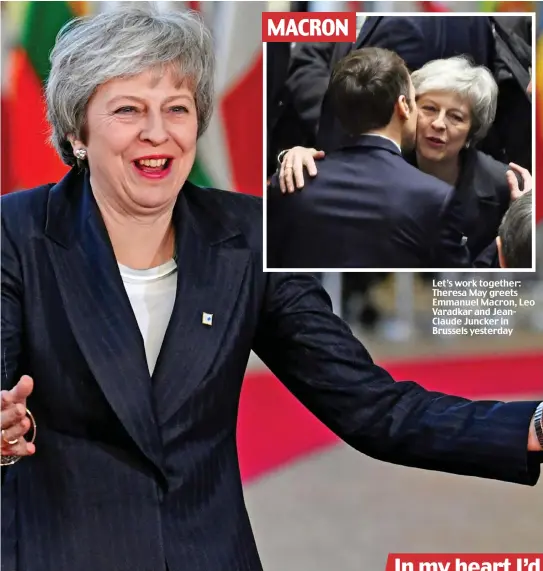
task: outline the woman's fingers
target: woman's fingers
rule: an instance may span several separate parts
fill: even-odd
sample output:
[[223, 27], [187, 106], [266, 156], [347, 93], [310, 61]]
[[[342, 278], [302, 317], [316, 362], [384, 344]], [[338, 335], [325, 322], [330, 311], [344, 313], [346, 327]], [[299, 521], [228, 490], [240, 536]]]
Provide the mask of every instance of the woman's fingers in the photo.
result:
[[317, 170], [315, 161], [324, 158], [325, 154], [323, 151], [312, 148], [298, 147], [293, 147], [284, 155], [279, 172], [279, 184], [282, 193], [293, 193], [296, 188], [300, 189], [304, 187], [305, 183], [304, 178], [304, 168], [307, 169], [309, 175], [313, 177], [317, 174]]
[[285, 169], [285, 157], [284, 157], [279, 170], [279, 176], [278, 174], [279, 179], [280, 189], [283, 194], [286, 193]]
[[[510, 162], [509, 166], [512, 170], [507, 172], [507, 177], [511, 192], [516, 191], [524, 193], [532, 189], [533, 182], [530, 172], [526, 169], [515, 163]], [[509, 174], [514, 171], [521, 176], [523, 183], [523, 188], [521, 192], [518, 186], [518, 182], [519, 181], [515, 180], [515, 185], [512, 187]], [[516, 178], [513, 173], [514, 178]]]
[[517, 178], [512, 170], [508, 170], [506, 173], [506, 177], [510, 192], [511, 201], [513, 201], [520, 196], [521, 192], [519, 188], [518, 182]]
[[0, 443], [2, 456], [26, 456], [34, 454], [35, 450], [35, 445], [26, 441], [24, 437], [26, 433], [30, 430], [32, 423], [30, 419], [26, 417], [26, 401], [33, 389], [33, 379], [25, 374], [14, 387], [8, 391], [1, 391], [0, 396], [1, 411], [0, 412], [1, 436]]
[[34, 454], [36, 449], [35, 444], [27, 442], [23, 437], [16, 444], [12, 445], [8, 445], [2, 442], [1, 452], [2, 456], [28, 456]]
[[290, 193], [294, 192], [294, 185], [293, 166], [296, 156], [295, 150], [291, 149], [285, 156], [283, 163], [284, 173], [284, 179], [286, 190], [289, 194]]
[[294, 192], [293, 167], [293, 162], [296, 156], [295, 149], [290, 149], [285, 155], [281, 164], [279, 175], [280, 188], [282, 193], [290, 192], [288, 193]]
[[24, 436], [30, 429], [32, 425], [30, 420], [25, 417], [18, 423], [6, 429], [2, 429], [1, 434], [1, 442], [0, 440], [1, 454], [4, 456], [27, 456], [35, 453], [35, 445], [25, 440]]
[[[304, 178], [303, 174], [304, 166], [304, 157], [303, 153], [296, 153], [293, 159], [293, 175], [296, 188], [301, 189], [304, 185]], [[293, 187], [291, 192], [295, 191]]]
[[301, 190], [305, 184], [303, 174], [305, 168], [309, 174], [313, 178], [317, 173], [317, 169], [315, 161], [315, 153], [319, 153], [314, 149], [305, 149], [302, 151], [297, 152], [294, 158], [294, 174], [296, 182], [296, 187]]
[[13, 388], [10, 392], [13, 396], [14, 402], [18, 402], [24, 404], [26, 407], [26, 400], [31, 393], [33, 389], [33, 379], [27, 375], [23, 375], [17, 384]]
[[26, 415], [26, 409], [22, 404], [19, 403], [15, 404], [11, 404], [4, 408], [3, 406], [0, 417], [0, 428], [3, 430], [7, 429], [22, 421]]
[[508, 171], [504, 174], [507, 179], [507, 184], [509, 185], [509, 189], [512, 193], [517, 192], [521, 191], [520, 190], [518, 186], [518, 180], [513, 171]]
[[15, 403], [20, 403], [26, 407], [26, 400], [33, 390], [33, 381], [31, 377], [27, 375], [23, 375], [16, 385], [10, 390], [2, 390], [0, 394], [1, 396], [1, 406], [2, 410], [9, 405]]
[[313, 177], [317, 175], [317, 171], [316, 162], [314, 161], [321, 160], [325, 157], [325, 152], [323, 151], [316, 151], [313, 155], [313, 160], [307, 165], [308, 173], [311, 177]]
[[25, 417], [20, 421], [13, 425], [8, 428], [2, 429], [1, 435], [2, 437], [2, 445], [14, 446], [10, 443], [20, 439], [30, 430], [31, 424], [30, 420]]
[[533, 182], [533, 180], [531, 174], [527, 169], [519, 167], [521, 169], [520, 171], [523, 181], [523, 192], [528, 192], [526, 191], [532, 190]]
[[305, 154], [303, 158], [303, 163], [309, 174], [312, 178], [317, 175], [317, 169], [315, 161], [324, 158], [325, 154], [324, 151], [318, 151], [315, 149], [311, 149], [311, 154]]

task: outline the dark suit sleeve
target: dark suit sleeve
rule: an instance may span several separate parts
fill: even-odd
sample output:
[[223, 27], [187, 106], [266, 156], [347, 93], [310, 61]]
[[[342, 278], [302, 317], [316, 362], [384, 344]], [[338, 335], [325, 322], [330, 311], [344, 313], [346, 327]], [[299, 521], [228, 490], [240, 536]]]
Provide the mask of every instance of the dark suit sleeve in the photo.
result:
[[481, 252], [476, 258], [473, 263], [474, 268], [499, 268], [499, 258], [497, 246], [496, 242], [494, 241]]
[[1, 341], [2, 360], [1, 367], [2, 389], [11, 389], [16, 383], [20, 374], [19, 367], [22, 340], [22, 281], [21, 266], [16, 247], [7, 229], [5, 222], [2, 218], [1, 239]]
[[293, 104], [308, 133], [316, 136], [324, 96], [327, 89], [331, 74], [331, 64], [336, 43], [301, 43], [296, 45], [292, 51], [288, 78], [286, 84]]
[[538, 403], [534, 402], [503, 403], [491, 401], [473, 402], [465, 399], [427, 391], [413, 382], [395, 382], [385, 370], [373, 363], [369, 354], [341, 320], [331, 312], [329, 298], [313, 277], [303, 274], [267, 274], [267, 293], [254, 346], [255, 351], [292, 393], [342, 439], [361, 452], [378, 459], [403, 465], [534, 485], [539, 477], [541, 455], [527, 453], [529, 425]]
[[284, 226], [284, 219], [289, 215], [287, 197], [281, 194], [277, 174], [271, 178], [270, 184], [266, 190], [266, 200], [265, 204], [266, 212], [266, 268], [282, 268], [282, 263], [283, 241], [285, 237], [283, 230]]
[[388, 49], [397, 53], [404, 61], [407, 67], [410, 71], [414, 71], [420, 68], [431, 59], [428, 52], [429, 48], [428, 39], [425, 39], [421, 29], [410, 18], [400, 17], [383, 17], [375, 29], [368, 44], [372, 47], [376, 47]]

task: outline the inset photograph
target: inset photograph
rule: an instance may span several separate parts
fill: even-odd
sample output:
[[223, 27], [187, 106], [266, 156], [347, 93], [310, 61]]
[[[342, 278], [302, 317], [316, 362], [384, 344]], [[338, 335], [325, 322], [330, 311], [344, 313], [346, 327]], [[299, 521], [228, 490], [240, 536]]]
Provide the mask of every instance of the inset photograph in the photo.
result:
[[266, 246], [265, 270], [334, 271], [349, 270], [414, 271], [457, 270], [535, 270], [534, 173], [534, 109], [532, 104], [534, 15], [428, 15], [356, 16], [360, 26], [355, 44], [318, 42], [266, 43], [267, 180], [264, 234]]

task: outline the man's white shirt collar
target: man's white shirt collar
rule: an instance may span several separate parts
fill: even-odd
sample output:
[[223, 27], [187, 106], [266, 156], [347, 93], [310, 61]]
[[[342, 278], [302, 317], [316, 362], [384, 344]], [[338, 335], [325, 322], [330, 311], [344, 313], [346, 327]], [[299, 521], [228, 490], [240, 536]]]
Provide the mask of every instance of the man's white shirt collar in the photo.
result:
[[386, 136], [380, 134], [372, 133], [366, 133], [365, 136], [372, 136], [382, 138], [389, 141], [395, 145], [398, 150], [402, 153], [401, 147], [399, 146], [397, 142]]

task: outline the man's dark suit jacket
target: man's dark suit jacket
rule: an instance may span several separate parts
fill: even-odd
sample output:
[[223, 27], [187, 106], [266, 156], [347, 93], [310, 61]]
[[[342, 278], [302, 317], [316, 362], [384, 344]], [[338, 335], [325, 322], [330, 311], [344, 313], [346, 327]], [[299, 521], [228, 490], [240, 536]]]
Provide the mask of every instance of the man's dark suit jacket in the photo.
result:
[[281, 134], [284, 128], [278, 125], [285, 111], [284, 105], [285, 91], [285, 84], [287, 76], [290, 59], [290, 52], [291, 48], [290, 43], [284, 42], [268, 42], [266, 52], [266, 75], [267, 79], [266, 86], [267, 91], [266, 96], [266, 108], [267, 122], [266, 126], [267, 148], [267, 175], [271, 176], [275, 172], [277, 155], [282, 149], [283, 135]]
[[[37, 420], [36, 454], [8, 467], [2, 488], [2, 567], [3, 571], [161, 571], [167, 563], [170, 571], [254, 571], [262, 569], [244, 503], [236, 450], [236, 424], [240, 391], [251, 348], [255, 350], [291, 392], [343, 439], [366, 454], [389, 462], [534, 485], [539, 476], [540, 457], [526, 453], [529, 422], [538, 403], [473, 402], [426, 391], [413, 382], [396, 382], [376, 364], [331, 309], [328, 297], [311, 276], [262, 273], [262, 203], [256, 198], [184, 184], [174, 211], [179, 269], [175, 306], [154, 374], [149, 376], [142, 339], [122, 282], [111, 245], [86, 177], [72, 170], [62, 182], [2, 197], [2, 388], [12, 387], [23, 372], [32, 376], [36, 385], [28, 403]], [[212, 326], [202, 324], [202, 312], [213, 313]]]
[[496, 114], [491, 130], [479, 148], [504, 163], [515, 162], [532, 172], [532, 97], [526, 92], [531, 78], [530, 69], [534, 67], [531, 31], [532, 19], [528, 16], [498, 16], [490, 17], [496, 48], [496, 54], [493, 72], [499, 89]]
[[449, 208], [455, 191], [452, 187], [435, 178], [420, 171], [405, 161], [396, 145], [383, 137], [365, 135], [350, 145], [334, 152], [318, 164], [318, 176], [307, 181], [303, 190], [290, 195], [282, 195], [275, 183], [268, 191], [267, 212], [267, 268], [315, 269], [334, 268], [367, 268], [380, 269], [403, 268], [460, 268], [469, 266], [469, 255], [456, 213]]
[[313, 132], [317, 139], [302, 142], [306, 146], [314, 146], [328, 151], [339, 147], [345, 140], [345, 134], [335, 118], [330, 101], [325, 95], [334, 65], [352, 50], [370, 46], [388, 49], [397, 53], [404, 59], [409, 70], [415, 71], [431, 60], [466, 54], [477, 64], [491, 67], [494, 55], [494, 43], [489, 18], [485, 16], [456, 16], [438, 17], [416, 16], [370, 16], [365, 21], [355, 43], [303, 43], [296, 45], [293, 51], [287, 86], [292, 102], [308, 132]]

